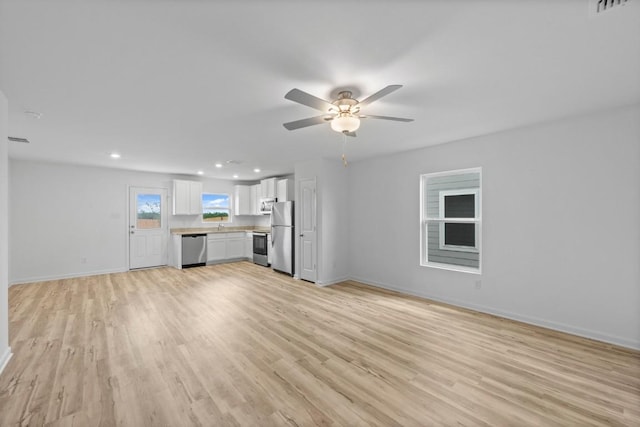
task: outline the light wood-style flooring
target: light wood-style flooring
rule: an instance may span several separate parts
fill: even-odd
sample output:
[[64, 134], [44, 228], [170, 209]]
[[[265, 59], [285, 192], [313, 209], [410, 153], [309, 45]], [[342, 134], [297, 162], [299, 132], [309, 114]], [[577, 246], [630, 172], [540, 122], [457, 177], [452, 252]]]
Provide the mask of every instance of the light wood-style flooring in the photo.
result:
[[322, 289], [247, 262], [180, 270], [165, 268], [21, 285], [10, 287], [10, 342], [15, 354], [0, 377], [0, 426], [308, 426], [318, 425], [353, 426], [451, 426], [455, 425], [540, 426], [640, 425], [640, 353], [634, 351], [350, 282]]

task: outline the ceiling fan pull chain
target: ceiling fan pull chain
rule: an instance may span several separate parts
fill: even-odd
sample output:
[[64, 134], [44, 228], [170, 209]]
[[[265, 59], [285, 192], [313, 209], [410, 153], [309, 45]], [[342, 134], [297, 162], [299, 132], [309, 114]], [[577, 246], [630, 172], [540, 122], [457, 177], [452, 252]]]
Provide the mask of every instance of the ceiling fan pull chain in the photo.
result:
[[346, 134], [343, 133], [343, 140], [342, 159], [343, 165], [345, 168], [349, 165], [348, 164], [346, 156], [346, 146], [347, 138]]

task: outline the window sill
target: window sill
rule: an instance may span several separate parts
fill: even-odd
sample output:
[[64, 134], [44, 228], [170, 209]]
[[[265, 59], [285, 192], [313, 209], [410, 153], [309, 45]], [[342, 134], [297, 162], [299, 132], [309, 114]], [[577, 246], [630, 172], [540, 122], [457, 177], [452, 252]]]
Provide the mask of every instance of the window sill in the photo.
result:
[[453, 271], [481, 275], [481, 268], [466, 267], [462, 266], [457, 266], [448, 264], [436, 263], [420, 263], [420, 266], [425, 267]]

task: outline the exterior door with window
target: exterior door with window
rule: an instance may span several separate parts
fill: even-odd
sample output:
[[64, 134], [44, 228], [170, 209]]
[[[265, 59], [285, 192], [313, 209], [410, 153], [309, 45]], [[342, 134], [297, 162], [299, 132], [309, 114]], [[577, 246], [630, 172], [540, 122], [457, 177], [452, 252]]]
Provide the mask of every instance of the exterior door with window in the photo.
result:
[[317, 252], [316, 211], [316, 183], [314, 179], [300, 181], [300, 214], [301, 218], [299, 223], [300, 233], [300, 278], [315, 283], [317, 280], [317, 270], [316, 266]]
[[167, 265], [167, 250], [168, 228], [166, 199], [168, 190], [164, 189], [130, 187], [129, 238], [129, 269], [135, 269]]

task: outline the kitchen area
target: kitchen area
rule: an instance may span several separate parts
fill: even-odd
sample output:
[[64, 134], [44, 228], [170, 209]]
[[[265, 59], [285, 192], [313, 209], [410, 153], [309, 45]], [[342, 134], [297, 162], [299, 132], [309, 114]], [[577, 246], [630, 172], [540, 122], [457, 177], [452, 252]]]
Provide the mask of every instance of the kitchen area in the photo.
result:
[[[201, 218], [201, 226], [170, 228], [169, 251], [169, 265], [176, 268], [189, 268], [228, 262], [249, 261], [292, 276], [294, 275], [294, 193], [294, 179], [273, 177], [264, 179], [257, 183], [234, 185], [227, 216], [219, 216], [208, 222], [203, 216], [203, 194], [201, 184], [196, 181], [173, 180], [172, 215], [177, 216], [197, 216]], [[244, 224], [236, 225], [236, 221]], [[239, 216], [243, 221], [237, 221]], [[224, 213], [225, 209], [219, 209]]]

